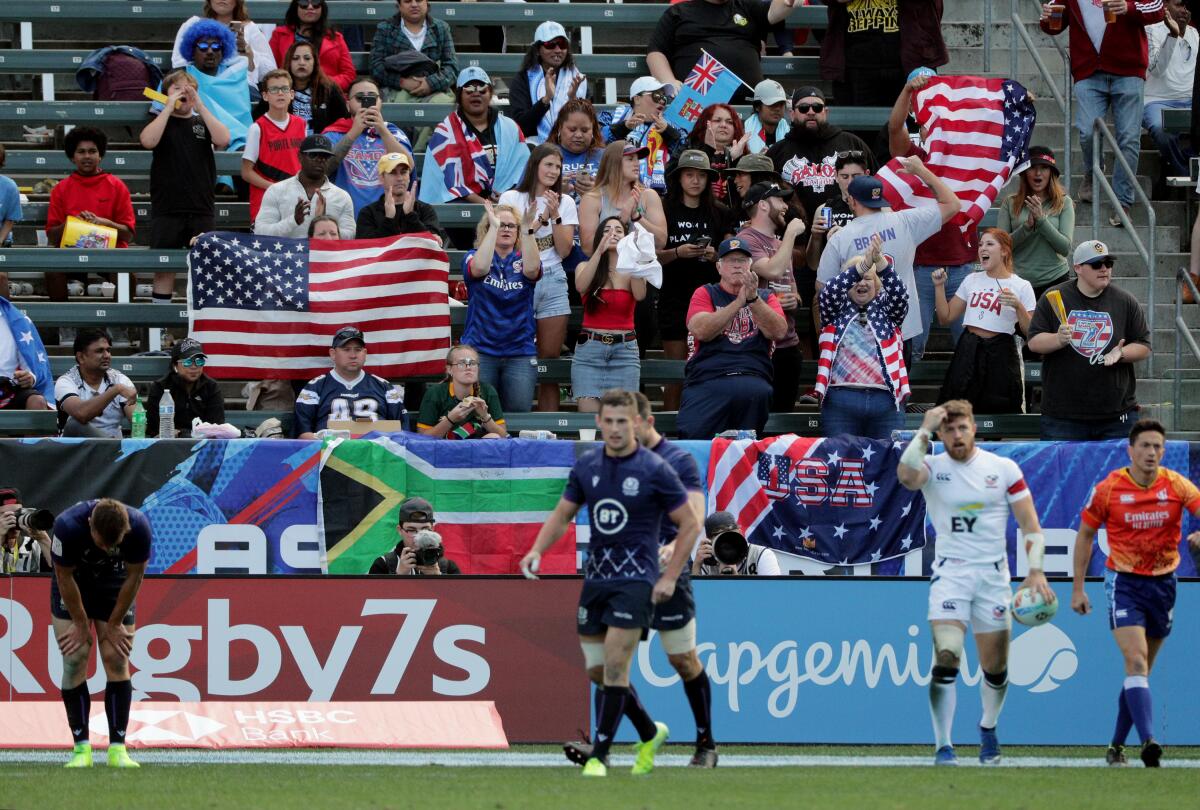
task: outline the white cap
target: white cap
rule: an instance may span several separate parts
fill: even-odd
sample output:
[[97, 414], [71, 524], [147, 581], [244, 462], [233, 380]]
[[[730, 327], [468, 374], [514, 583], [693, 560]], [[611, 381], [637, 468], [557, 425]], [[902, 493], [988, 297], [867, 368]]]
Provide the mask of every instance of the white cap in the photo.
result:
[[770, 106], [787, 100], [787, 95], [780, 83], [771, 79], [764, 79], [754, 86], [753, 100], [761, 103], [766, 106]]
[[562, 25], [554, 21], [545, 21], [540, 24], [535, 31], [534, 38], [534, 43], [542, 43], [552, 41], [559, 38], [570, 40], [566, 31]]
[[637, 78], [632, 84], [630, 91], [630, 99], [643, 93], [652, 92], [659, 90], [665, 90], [668, 96], [673, 98], [675, 94], [675, 88], [672, 84], [660, 82], [652, 76], [645, 76]]
[[1073, 264], [1077, 265], [1086, 264], [1098, 259], [1113, 258], [1107, 245], [1097, 240], [1089, 240], [1078, 245], [1074, 251], [1073, 256]]

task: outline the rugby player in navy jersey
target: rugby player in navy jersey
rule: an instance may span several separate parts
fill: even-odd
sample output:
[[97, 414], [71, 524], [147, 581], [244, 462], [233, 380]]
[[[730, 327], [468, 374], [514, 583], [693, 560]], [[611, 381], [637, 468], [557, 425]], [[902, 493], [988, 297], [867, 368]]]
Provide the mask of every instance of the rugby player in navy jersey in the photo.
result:
[[[609, 749], [623, 715], [631, 718], [640, 740], [632, 773], [638, 775], [652, 772], [655, 754], [669, 736], [666, 724], [653, 722], [628, 682], [630, 662], [639, 642], [653, 620], [655, 605], [670, 602], [700, 525], [686, 489], [669, 463], [637, 441], [640, 419], [633, 393], [612, 389], [602, 395], [596, 421], [604, 446], [585, 453], [572, 468], [563, 496], [540, 531], [533, 547], [519, 563], [528, 578], [535, 578], [542, 553], [561, 538], [584, 503], [589, 509], [591, 534], [577, 621], [586, 668], [603, 667], [593, 749], [583, 768], [584, 776], [606, 776]], [[677, 525], [671, 556], [663, 567], [659, 561], [659, 535], [665, 514]]]
[[105, 709], [109, 730], [108, 763], [109, 767], [139, 768], [126, 752], [125, 737], [132, 697], [129, 664], [135, 629], [135, 599], [140, 588], [151, 549], [150, 521], [138, 510], [111, 499], [81, 501], [58, 516], [53, 528], [51, 552], [55, 577], [51, 580], [51, 609], [54, 633], [63, 657], [62, 696], [74, 741], [74, 752], [66, 768], [92, 767], [92, 751], [89, 740], [90, 695], [86, 681], [93, 626], [106, 676]]
[[[711, 726], [711, 685], [696, 651], [695, 605], [690, 577], [685, 566], [671, 599], [657, 606], [651, 627], [655, 629], [671, 664], [680, 676], [696, 725], [696, 750], [689, 764], [693, 767], [716, 767], [718, 756]], [[640, 422], [636, 432], [639, 443], [665, 460], [675, 471], [688, 493], [689, 503], [699, 522], [705, 513], [704, 488], [697, 462], [690, 453], [665, 439], [656, 429], [649, 400], [640, 392], [634, 392]], [[677, 528], [669, 516], [664, 516], [659, 535], [659, 564], [665, 564], [673, 554]], [[578, 764], [585, 764], [592, 751], [590, 743], [573, 742], [563, 745], [567, 758]], [[598, 665], [588, 669], [589, 676], [595, 684], [602, 684], [603, 667]], [[686, 542], [690, 554], [697, 538], [693, 537]], [[597, 690], [597, 717], [599, 695]]]
[[329, 421], [356, 421], [403, 420], [406, 414], [404, 406], [404, 388], [363, 370], [368, 354], [363, 333], [355, 326], [344, 326], [334, 335], [330, 355], [334, 368], [308, 382], [298, 396], [295, 403], [294, 430], [297, 439], [315, 439], [318, 431], [325, 429]]

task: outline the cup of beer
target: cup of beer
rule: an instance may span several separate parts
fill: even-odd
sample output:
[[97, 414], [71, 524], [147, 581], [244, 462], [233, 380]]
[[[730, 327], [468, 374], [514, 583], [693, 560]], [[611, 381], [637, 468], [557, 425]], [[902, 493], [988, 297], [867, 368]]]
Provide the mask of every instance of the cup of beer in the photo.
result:
[[1051, 33], [1057, 33], [1062, 31], [1065, 23], [1065, 5], [1051, 3], [1046, 6], [1049, 13], [1049, 17], [1047, 22], [1047, 26]]
[[1117, 13], [1106, 5], [1104, 13], [1105, 24], [1111, 24], [1117, 22]]

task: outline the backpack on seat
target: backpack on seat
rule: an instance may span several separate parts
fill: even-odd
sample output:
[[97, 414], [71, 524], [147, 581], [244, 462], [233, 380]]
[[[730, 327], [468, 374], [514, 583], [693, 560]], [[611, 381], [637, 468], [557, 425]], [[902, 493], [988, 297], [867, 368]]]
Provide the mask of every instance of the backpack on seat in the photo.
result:
[[143, 91], [147, 88], [157, 88], [161, 81], [163, 73], [144, 52], [131, 46], [118, 45], [105, 47], [90, 53], [76, 73], [77, 84], [86, 92], [91, 92], [96, 101], [145, 101]]

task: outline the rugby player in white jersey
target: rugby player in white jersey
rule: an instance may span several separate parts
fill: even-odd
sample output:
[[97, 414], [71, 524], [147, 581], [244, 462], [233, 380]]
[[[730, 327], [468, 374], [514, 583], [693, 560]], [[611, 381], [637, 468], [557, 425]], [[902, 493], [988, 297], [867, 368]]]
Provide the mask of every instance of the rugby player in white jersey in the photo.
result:
[[[896, 475], [906, 489], [922, 491], [936, 533], [935, 560], [932, 571], [928, 613], [935, 651], [929, 698], [936, 744], [935, 765], [958, 765], [951, 738], [956, 699], [956, 684], [967, 626], [971, 625], [983, 674], [980, 763], [987, 765], [999, 764], [1001, 756], [996, 727], [1007, 689], [1007, 661], [1011, 627], [1009, 611], [1011, 592], [1007, 555], [1006, 529], [1010, 508], [1025, 538], [1030, 571], [1022, 586], [1038, 590], [1047, 601], [1055, 599], [1043, 574], [1044, 541], [1034, 503], [1018, 464], [976, 447], [973, 409], [969, 402], [954, 399], [926, 412], [921, 429], [903, 452]], [[933, 431], [946, 448], [943, 453], [926, 458]]]

